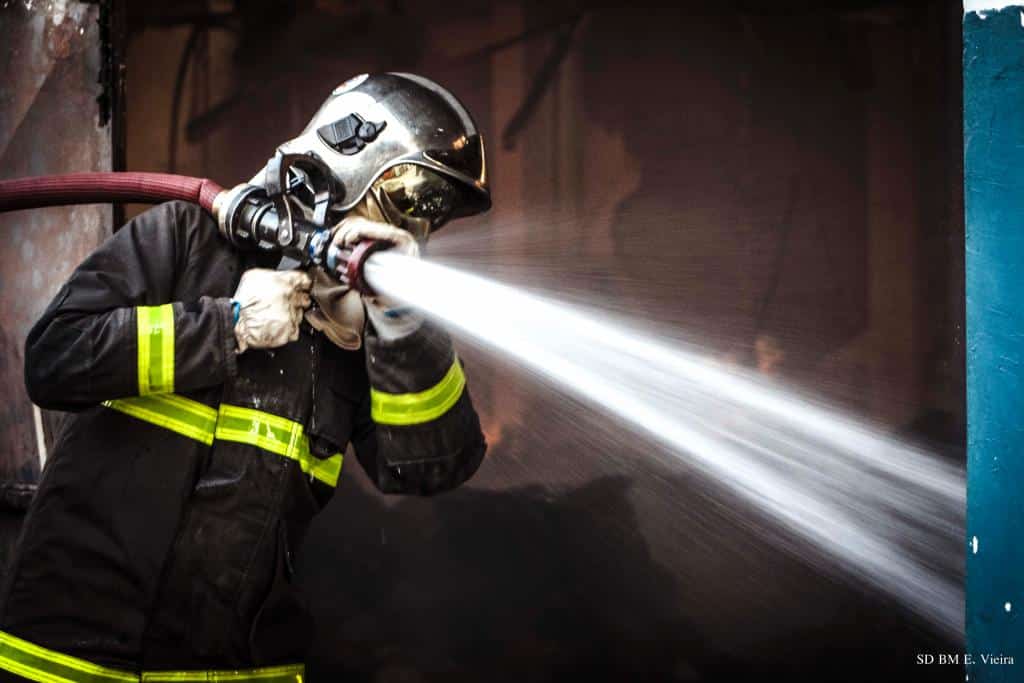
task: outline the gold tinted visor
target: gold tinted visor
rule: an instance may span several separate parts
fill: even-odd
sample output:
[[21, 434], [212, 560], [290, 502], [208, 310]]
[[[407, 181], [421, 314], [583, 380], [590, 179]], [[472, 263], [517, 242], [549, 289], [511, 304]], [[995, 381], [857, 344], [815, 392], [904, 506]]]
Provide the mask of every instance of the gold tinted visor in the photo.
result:
[[441, 226], [454, 214], [460, 203], [461, 193], [454, 183], [439, 173], [419, 165], [406, 163], [397, 165], [384, 172], [374, 184], [373, 189], [387, 197], [390, 203], [405, 217], [429, 221], [432, 230]]

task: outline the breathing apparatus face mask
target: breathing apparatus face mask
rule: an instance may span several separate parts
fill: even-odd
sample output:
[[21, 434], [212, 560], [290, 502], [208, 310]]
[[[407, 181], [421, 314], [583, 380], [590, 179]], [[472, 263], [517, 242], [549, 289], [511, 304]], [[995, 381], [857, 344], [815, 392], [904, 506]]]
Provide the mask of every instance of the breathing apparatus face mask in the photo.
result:
[[457, 209], [461, 198], [458, 188], [444, 176], [432, 170], [413, 164], [399, 164], [385, 171], [373, 184], [361, 202], [351, 209], [350, 214], [359, 215], [371, 220], [385, 222], [408, 231], [422, 246], [428, 238], [430, 233], [443, 225]]

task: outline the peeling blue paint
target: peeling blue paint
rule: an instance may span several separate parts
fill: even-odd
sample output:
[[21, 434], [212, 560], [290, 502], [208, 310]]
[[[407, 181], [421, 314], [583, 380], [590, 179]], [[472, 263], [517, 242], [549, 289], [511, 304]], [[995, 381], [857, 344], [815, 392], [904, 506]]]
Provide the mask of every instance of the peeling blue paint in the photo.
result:
[[[1014, 606], [1024, 599], [1024, 413], [1024, 345], [1020, 344], [1024, 326], [1024, 31], [1020, 6], [997, 10], [965, 12], [963, 27], [966, 248], [966, 281], [968, 444], [968, 503], [967, 532], [973, 552], [967, 555], [967, 650], [974, 657], [967, 671], [970, 681], [995, 682], [1024, 680], [1024, 627]], [[980, 655], [1013, 657], [1014, 664], [993, 664], [982, 661]]]

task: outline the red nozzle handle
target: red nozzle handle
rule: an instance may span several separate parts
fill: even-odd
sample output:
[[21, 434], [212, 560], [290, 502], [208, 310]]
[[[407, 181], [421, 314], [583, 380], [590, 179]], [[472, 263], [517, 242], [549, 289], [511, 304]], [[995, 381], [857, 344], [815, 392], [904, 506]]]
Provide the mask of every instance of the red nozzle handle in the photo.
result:
[[365, 239], [358, 242], [352, 249], [351, 253], [348, 257], [344, 272], [350, 286], [361, 293], [372, 296], [376, 294], [366, 281], [364, 275], [364, 269], [366, 261], [373, 253], [393, 246], [390, 242], [372, 239]]

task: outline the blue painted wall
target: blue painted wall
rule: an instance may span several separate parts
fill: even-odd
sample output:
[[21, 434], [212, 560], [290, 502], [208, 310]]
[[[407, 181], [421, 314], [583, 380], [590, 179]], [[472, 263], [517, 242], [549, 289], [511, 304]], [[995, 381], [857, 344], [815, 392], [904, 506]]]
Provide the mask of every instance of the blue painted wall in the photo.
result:
[[[1024, 425], [1024, 30], [1021, 7], [1009, 7], [997, 12], [966, 12], [963, 25], [966, 246], [966, 304], [968, 435], [967, 600], [967, 650], [974, 660], [968, 669], [969, 681], [1024, 681]], [[980, 662], [981, 654], [1013, 656], [1014, 664], [994, 665]]]

